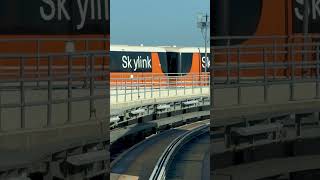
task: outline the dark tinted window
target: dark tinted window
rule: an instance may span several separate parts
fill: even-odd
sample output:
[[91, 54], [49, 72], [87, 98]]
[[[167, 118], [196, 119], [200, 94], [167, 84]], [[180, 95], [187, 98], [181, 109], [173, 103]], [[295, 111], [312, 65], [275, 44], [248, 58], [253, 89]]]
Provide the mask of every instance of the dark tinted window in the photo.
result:
[[181, 66], [179, 73], [189, 73], [191, 69], [192, 63], [193, 53], [181, 53], [181, 58], [180, 65], [181, 63], [180, 68]]
[[[179, 53], [171, 52], [167, 52], [167, 61], [168, 69], [168, 73], [179, 73]], [[175, 75], [177, 74], [173, 74], [171, 75]]]
[[168, 73], [169, 71], [168, 72], [168, 67], [167, 56], [165, 52], [159, 52], [158, 55], [160, 60], [161, 68], [163, 73]]
[[[250, 36], [255, 35], [256, 30], [261, 16], [262, 10], [262, 0], [214, 0], [211, 4], [212, 11], [211, 16], [212, 21], [211, 28], [211, 36]], [[219, 41], [218, 40], [210, 42], [214, 45], [223, 45], [227, 43], [226, 41]], [[238, 44], [245, 40], [233, 40], [230, 44]]]

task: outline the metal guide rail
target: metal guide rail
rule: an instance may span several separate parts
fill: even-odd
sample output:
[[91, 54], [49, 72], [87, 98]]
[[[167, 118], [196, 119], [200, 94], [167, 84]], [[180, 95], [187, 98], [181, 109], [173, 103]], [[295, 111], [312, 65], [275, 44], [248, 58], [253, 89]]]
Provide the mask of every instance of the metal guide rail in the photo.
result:
[[183, 134], [175, 139], [166, 149], [162, 154], [157, 163], [149, 179], [150, 180], [161, 180], [166, 179], [166, 175], [171, 162], [172, 161], [174, 156], [184, 144], [185, 144], [196, 137], [206, 132], [208, 132], [209, 128], [209, 124], [207, 124], [196, 128]]
[[210, 76], [208, 73], [196, 74], [164, 74], [164, 76], [160, 74], [136, 74], [129, 78], [110, 78], [111, 101], [112, 103], [127, 102], [139, 100], [168, 97], [180, 96], [185, 95], [196, 95], [209, 94], [210, 80]]
[[[103, 71], [107, 72], [107, 68], [109, 55], [106, 54], [109, 48], [109, 39], [104, 36], [100, 36], [95, 38], [90, 38], [88, 37], [84, 38], [69, 36], [70, 37], [41, 38], [22, 38], [10, 39], [0, 38], [0, 65], [1, 63], [0, 72], [1, 80], [11, 80], [15, 83], [21, 72], [22, 71], [27, 81], [27, 77], [38, 86], [41, 81], [45, 81], [49, 71], [49, 60], [50, 58], [52, 72], [56, 81], [60, 80], [65, 81], [68, 74], [68, 70], [72, 70], [73, 81], [80, 78], [89, 77], [91, 62], [90, 58], [94, 55], [95, 68], [100, 69], [99, 71]], [[68, 57], [70, 60], [70, 64], [68, 64]], [[106, 74], [102, 75], [106, 79]]]
[[[254, 82], [258, 85], [256, 82], [278, 82], [287, 83], [296, 80], [296, 82], [310, 79], [314, 81], [319, 80], [319, 56], [320, 36], [302, 37], [274, 37], [213, 37], [212, 40], [217, 42], [212, 47], [214, 52], [213, 55], [215, 58], [215, 63], [212, 69], [214, 73], [214, 81], [218, 85], [214, 88], [220, 88], [219, 84], [246, 84], [250, 82]], [[244, 41], [252, 39], [258, 41], [251, 44], [241, 44], [231, 45], [233, 41], [240, 40]]]
[[49, 179], [55, 177], [64, 179], [68, 177], [81, 178], [90, 178], [106, 173], [107, 161], [106, 150], [109, 144], [107, 129], [108, 119], [108, 85], [107, 70], [103, 62], [109, 57], [109, 53], [105, 51], [84, 51], [80, 52], [61, 53], [21, 54], [0, 54], [0, 149], [0, 179], [32, 177], [35, 173]]

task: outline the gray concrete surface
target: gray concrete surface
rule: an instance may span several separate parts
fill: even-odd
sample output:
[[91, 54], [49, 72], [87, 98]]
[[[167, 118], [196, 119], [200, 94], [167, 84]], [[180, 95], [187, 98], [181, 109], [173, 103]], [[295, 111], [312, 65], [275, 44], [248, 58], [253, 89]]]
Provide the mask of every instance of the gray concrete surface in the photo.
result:
[[170, 143], [176, 138], [180, 135], [189, 130], [193, 129], [202, 125], [208, 122], [208, 121], [203, 121], [190, 124], [177, 128], [169, 130], [151, 137], [142, 142], [141, 144], [128, 152], [124, 152], [126, 153], [111, 167], [111, 180], [116, 180], [121, 179], [121, 175], [132, 176], [139, 177], [140, 180], [148, 179], [152, 172], [155, 165], [163, 152]]
[[[95, 111], [90, 119], [89, 101], [88, 98], [83, 100], [71, 103], [72, 107], [70, 113], [72, 118], [68, 122], [68, 110], [66, 102], [55, 104], [52, 105], [52, 111], [51, 124], [47, 127], [47, 105], [42, 105], [30, 107], [25, 107], [25, 127], [21, 128], [21, 107], [11, 108], [2, 107], [0, 111], [0, 121], [1, 125], [0, 132], [0, 169], [10, 168], [23, 166], [36, 161], [46, 159], [48, 155], [74, 146], [85, 145], [83, 144], [99, 141], [103, 141], [107, 142], [109, 138], [107, 114], [108, 108], [108, 98], [94, 100], [94, 106]], [[27, 103], [41, 103], [46, 104], [48, 95], [46, 90], [36, 90], [26, 89], [24, 97]], [[1, 105], [12, 104], [20, 104], [20, 92], [11, 90], [2, 90], [0, 93], [1, 101]], [[53, 101], [67, 99], [67, 90], [58, 89], [52, 91]], [[86, 97], [89, 93], [89, 89], [72, 89], [73, 97]], [[107, 92], [101, 89], [95, 89], [95, 95], [103, 95]]]
[[294, 157], [279, 159], [273, 159], [262, 161], [241, 165], [234, 166], [223, 169], [220, 169], [213, 173], [214, 180], [254, 180], [263, 178], [267, 177], [271, 177], [276, 175], [285, 174], [289, 172], [293, 172], [314, 169], [320, 169], [320, 155], [313, 155], [311, 156]]
[[[48, 90], [25, 90], [25, 100], [27, 104], [34, 103], [40, 103], [43, 105], [28, 107], [25, 108], [25, 129], [38, 129], [46, 127], [47, 123], [47, 105], [44, 104], [48, 101]], [[21, 111], [19, 107], [14, 108], [1, 108], [1, 131], [11, 131], [20, 129], [21, 119]], [[70, 122], [72, 123], [90, 121], [90, 102], [88, 98], [83, 100], [71, 103], [72, 108], [70, 112], [71, 114], [71, 118]], [[52, 126], [62, 126], [68, 123], [68, 103], [64, 102], [62, 103], [52, 104], [52, 116], [51, 118]], [[17, 104], [17, 107], [20, 102], [20, 91], [4, 91], [4, 90], [0, 92], [2, 105], [7, 104]], [[105, 98], [104, 99], [94, 100], [94, 107], [96, 110], [93, 117], [106, 119], [107, 116], [108, 100], [109, 99]], [[53, 101], [63, 100], [67, 100], [67, 90], [53, 90], [52, 95]], [[73, 89], [72, 92], [72, 98], [85, 98], [89, 96], [89, 89]], [[96, 89], [94, 93], [97, 95], [104, 95], [107, 93], [103, 90]]]
[[213, 116], [213, 119], [210, 126], [218, 126], [226, 124], [231, 124], [244, 121], [244, 118], [251, 119], [264, 119], [268, 117], [271, 117], [277, 114], [303, 113], [310, 112], [319, 112], [320, 108], [320, 100], [308, 100], [292, 101], [284, 103], [274, 104], [269, 103], [267, 104], [245, 105], [238, 106], [218, 107], [210, 110]]
[[210, 153], [209, 149], [210, 139], [209, 133], [206, 133], [192, 140], [186, 144], [180, 149], [178, 154], [176, 154], [173, 160], [166, 177], [167, 180], [174, 180], [178, 179], [189, 180], [210, 180], [210, 156], [209, 158]]
[[[271, 144], [269, 143], [280, 142], [294, 140], [298, 138], [303, 139], [313, 138], [316, 137], [320, 137], [320, 126], [315, 126], [317, 127], [302, 127], [301, 129], [301, 133], [300, 137], [297, 137], [296, 133], [296, 129], [291, 127], [292, 128], [284, 128], [285, 132], [286, 132], [286, 136], [281, 138], [281, 141], [279, 140], [261, 140], [257, 142], [255, 142], [254, 146], [260, 145]], [[232, 145], [228, 148], [226, 148], [224, 139], [216, 139], [211, 141], [211, 148], [212, 146], [211, 152], [214, 154], [219, 154], [224, 152], [248, 148], [253, 146], [253, 145], [248, 142], [247, 143], [243, 143], [239, 145], [236, 147]]]
[[145, 123], [135, 124], [124, 127], [126, 128], [121, 128], [115, 129], [110, 131], [110, 143], [112, 143], [114, 142], [125, 135], [135, 134], [136, 133], [144, 129], [152, 127], [160, 127], [164, 125], [169, 125], [178, 122], [184, 121], [188, 119], [204, 116], [210, 115], [210, 112], [208, 111], [201, 111], [199, 112], [195, 112], [178, 115], [170, 117], [164, 118], [157, 120], [152, 121]]
[[[231, 106], [238, 105], [238, 88], [232, 88], [216, 89], [213, 87], [214, 91], [213, 93], [214, 103], [215, 107], [226, 107]], [[290, 84], [286, 85], [269, 85], [267, 89], [267, 103], [272, 104], [287, 103], [290, 99]], [[264, 86], [257, 86], [255, 87], [241, 87], [241, 92], [240, 94], [242, 102], [240, 103], [243, 105], [253, 105], [260, 104], [264, 103]], [[308, 100], [313, 99], [316, 95], [316, 87], [315, 83], [298, 83], [293, 86], [293, 101]]]

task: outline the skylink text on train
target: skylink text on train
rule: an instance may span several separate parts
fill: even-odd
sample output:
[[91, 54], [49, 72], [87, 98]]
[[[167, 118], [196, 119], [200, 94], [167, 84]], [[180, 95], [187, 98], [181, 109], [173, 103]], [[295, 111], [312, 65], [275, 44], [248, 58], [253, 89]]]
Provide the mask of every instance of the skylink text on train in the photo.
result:
[[134, 59], [129, 56], [122, 56], [122, 68], [127, 69], [133, 69], [134, 72], [138, 70], [139, 69], [152, 69], [152, 67], [151, 62], [152, 62], [151, 58], [148, 57], [150, 56], [146, 56], [146, 58], [142, 58], [142, 56], [137, 56], [139, 57], [135, 58]]
[[109, 5], [107, 2], [103, 2], [103, 0], [42, 0], [42, 6], [40, 6], [40, 12], [41, 18], [45, 21], [57, 21], [55, 20], [62, 21], [74, 21], [80, 17], [79, 22], [76, 22], [76, 30], [82, 30], [86, 23], [89, 19], [94, 20], [103, 20], [103, 15], [106, 21], [110, 20], [109, 19]]

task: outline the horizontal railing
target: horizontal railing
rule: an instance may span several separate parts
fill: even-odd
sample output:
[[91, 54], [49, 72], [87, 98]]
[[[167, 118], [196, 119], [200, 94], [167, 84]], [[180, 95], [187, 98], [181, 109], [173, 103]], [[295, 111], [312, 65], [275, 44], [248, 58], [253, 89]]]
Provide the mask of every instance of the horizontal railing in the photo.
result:
[[[96, 103], [99, 100], [107, 100], [107, 69], [103, 62], [107, 59], [109, 55], [106, 51], [86, 51], [88, 52], [62, 53], [48, 53], [35, 55], [29, 54], [15, 54], [8, 55], [0, 54], [0, 131], [4, 131], [28, 129], [40, 129], [46, 127], [53, 127], [60, 123], [65, 124], [73, 123], [73, 121], [79, 121], [72, 117], [78, 114], [74, 112], [75, 107], [81, 106], [80, 103], [85, 103], [87, 107], [83, 112], [82, 121], [88, 121], [91, 119], [106, 119], [107, 114], [101, 113], [108, 107], [98, 107]], [[62, 108], [66, 105], [65, 118], [62, 113], [56, 105], [60, 104]], [[42, 119], [40, 124], [30, 123], [36, 119]], [[37, 113], [33, 113], [30, 108], [36, 108], [40, 109]], [[19, 122], [18, 126], [11, 122]], [[44, 114], [45, 112], [45, 117], [39, 117]], [[17, 113], [18, 117], [12, 115]], [[56, 117], [61, 115], [62, 119]]]
[[8, 55], [12, 57], [24, 54], [23, 56], [37, 56], [34, 58], [38, 59], [45, 55], [45, 53], [53, 54], [51, 53], [76, 53], [83, 52], [85, 53], [91, 51], [109, 51], [109, 38], [104, 35], [98, 35], [94, 37], [85, 37], [69, 36], [65, 37], [61, 36], [49, 37], [51, 36], [40, 38], [41, 37], [33, 38], [20, 37], [16, 38], [0, 38], [0, 54], [2, 57]]
[[209, 94], [210, 80], [210, 73], [203, 73], [201, 74], [152, 74], [141, 76], [133, 76], [130, 78], [112, 78], [111, 76], [110, 83], [111, 92], [110, 96], [115, 99], [115, 102], [125, 102], [135, 100], [154, 98], [176, 96], [184, 95], [203, 94]]
[[[226, 40], [223, 42], [217, 43], [213, 43], [212, 49], [214, 62], [211, 68], [212, 76], [212, 82], [214, 89], [218, 89], [233, 88], [237, 89], [238, 104], [241, 104], [242, 92], [245, 87], [263, 87], [263, 99], [266, 104], [269, 98], [269, 87], [273, 85], [288, 85], [289, 89], [287, 94], [290, 94], [290, 101], [294, 100], [295, 86], [302, 83], [315, 83], [314, 90], [316, 99], [320, 98], [320, 88], [319, 84], [320, 80], [320, 36], [313, 36], [296, 36], [288, 37], [284, 36], [248, 37], [213, 37], [212, 40]], [[232, 40], [245, 40], [241, 43], [237, 42], [232, 43]]]
[[240, 46], [218, 47], [213, 47], [214, 51], [215, 61], [212, 69], [214, 73], [215, 80], [225, 80], [225, 83], [229, 84], [231, 79], [239, 84], [248, 79], [254, 79], [262, 81], [266, 81], [270, 79], [274, 81], [278, 79], [282, 80], [285, 76], [287, 80], [302, 79], [311, 79], [319, 80], [319, 65], [320, 43], [312, 43], [304, 44], [298, 43], [300, 44], [286, 44], [276, 47], [265, 45]]

